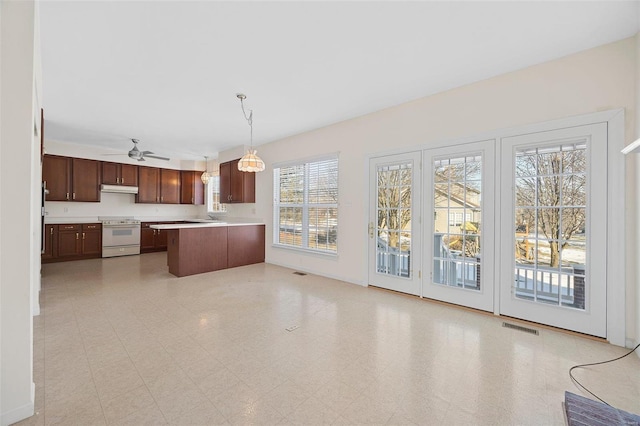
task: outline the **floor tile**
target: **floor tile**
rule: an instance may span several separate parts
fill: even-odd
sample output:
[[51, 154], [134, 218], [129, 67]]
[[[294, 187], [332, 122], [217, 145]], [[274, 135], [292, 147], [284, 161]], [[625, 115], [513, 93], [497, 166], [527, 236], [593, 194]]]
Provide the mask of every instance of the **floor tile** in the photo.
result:
[[[34, 320], [34, 374], [37, 414], [19, 424], [37, 426], [53, 424], [102, 425], [309, 424], [420, 424], [564, 424], [561, 404], [566, 390], [583, 395], [567, 375], [568, 369], [575, 364], [600, 361], [620, 356], [626, 349], [544, 328], [537, 337], [501, 327], [502, 319], [424, 300], [311, 275], [301, 278], [282, 267], [262, 264], [177, 279], [166, 272], [166, 252], [136, 256], [42, 265], [41, 315]], [[640, 359], [631, 356], [615, 363], [574, 371], [579, 378], [611, 404], [631, 412], [640, 413]], [[299, 325], [295, 332], [284, 331], [289, 325]]]

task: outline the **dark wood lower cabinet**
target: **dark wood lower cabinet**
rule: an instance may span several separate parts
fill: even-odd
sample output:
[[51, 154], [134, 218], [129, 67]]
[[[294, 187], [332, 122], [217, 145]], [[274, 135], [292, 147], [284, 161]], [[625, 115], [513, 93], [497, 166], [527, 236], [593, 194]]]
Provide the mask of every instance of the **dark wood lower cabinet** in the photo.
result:
[[41, 256], [41, 262], [49, 261], [57, 256], [57, 247], [58, 225], [45, 225], [43, 246]]
[[141, 223], [141, 238], [140, 249], [141, 253], [145, 253], [161, 251], [167, 251], [167, 230], [159, 230], [150, 228], [151, 225], [164, 224], [172, 224], [177, 223], [174, 221], [167, 222], [145, 222]]
[[168, 229], [168, 257], [169, 273], [179, 277], [257, 263], [264, 262], [265, 254], [265, 225], [244, 225], [240, 226], [224, 226]]
[[228, 268], [264, 262], [265, 257], [265, 225], [248, 225], [246, 226], [232, 226], [228, 227]]
[[96, 258], [102, 257], [102, 225], [99, 223], [90, 223], [88, 224], [71, 224], [45, 225], [45, 246], [41, 258], [41, 263], [49, 263], [73, 260]]

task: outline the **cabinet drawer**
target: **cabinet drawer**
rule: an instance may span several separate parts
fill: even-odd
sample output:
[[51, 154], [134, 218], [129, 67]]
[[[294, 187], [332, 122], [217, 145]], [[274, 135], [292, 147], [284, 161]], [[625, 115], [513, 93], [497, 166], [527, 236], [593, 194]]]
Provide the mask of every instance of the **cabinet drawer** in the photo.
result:
[[82, 230], [84, 231], [93, 230], [97, 230], [101, 229], [101, 224], [83, 224], [82, 226]]
[[80, 231], [81, 229], [81, 225], [79, 224], [59, 224], [58, 227], [59, 231]]

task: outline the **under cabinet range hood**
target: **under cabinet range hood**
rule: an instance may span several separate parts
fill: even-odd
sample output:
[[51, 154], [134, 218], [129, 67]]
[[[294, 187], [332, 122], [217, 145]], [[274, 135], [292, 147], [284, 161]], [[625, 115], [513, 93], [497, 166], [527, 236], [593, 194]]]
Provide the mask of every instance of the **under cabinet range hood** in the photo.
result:
[[138, 194], [138, 187], [132, 186], [114, 185], [102, 184], [101, 187], [101, 192], [117, 193], [134, 194]]

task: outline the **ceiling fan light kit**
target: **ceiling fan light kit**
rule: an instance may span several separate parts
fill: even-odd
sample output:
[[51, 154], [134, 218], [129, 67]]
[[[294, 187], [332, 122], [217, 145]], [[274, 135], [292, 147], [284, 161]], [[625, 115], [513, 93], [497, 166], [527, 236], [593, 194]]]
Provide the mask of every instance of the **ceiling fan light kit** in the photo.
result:
[[131, 139], [134, 144], [133, 148], [128, 152], [129, 158], [139, 161], [145, 161], [145, 157], [163, 160], [168, 161], [171, 159], [170, 158], [154, 155], [154, 153], [150, 151], [140, 151], [137, 147], [139, 140], [133, 138]]
[[240, 100], [243, 114], [250, 128], [250, 147], [247, 152], [238, 162], [238, 170], [245, 172], [259, 172], [265, 169], [264, 161], [257, 156], [257, 150], [253, 149], [252, 137], [253, 131], [252, 125], [253, 111], [250, 110], [248, 117], [245, 110], [243, 101], [246, 99], [246, 95], [239, 93], [235, 96]]

